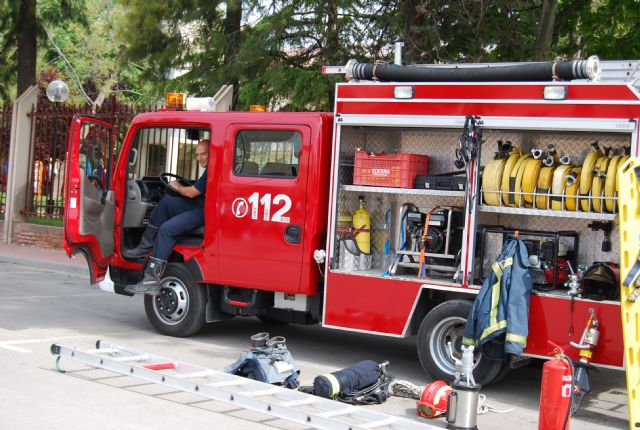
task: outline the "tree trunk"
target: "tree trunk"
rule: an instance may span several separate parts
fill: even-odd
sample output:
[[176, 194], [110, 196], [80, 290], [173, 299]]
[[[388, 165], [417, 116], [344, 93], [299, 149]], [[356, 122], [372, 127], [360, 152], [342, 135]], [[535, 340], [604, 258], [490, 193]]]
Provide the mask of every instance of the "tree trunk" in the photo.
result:
[[19, 7], [19, 12], [17, 30], [18, 51], [17, 70], [17, 92], [19, 96], [32, 85], [36, 84], [36, 69], [37, 47], [36, 31], [37, 27], [36, 22], [36, 0], [22, 0]]
[[541, 20], [534, 50], [534, 61], [541, 61], [547, 59], [550, 52], [553, 41], [553, 37], [555, 22], [557, 7], [557, 0], [544, 0], [543, 3]]
[[400, 15], [403, 21], [402, 36], [404, 46], [402, 58], [403, 64], [414, 64], [418, 55], [416, 48], [419, 42], [417, 40], [419, 36], [415, 34], [412, 29], [415, 25], [422, 24], [422, 15], [417, 13], [417, 7], [421, 2], [421, 0], [407, 0], [400, 3]]
[[[347, 63], [343, 58], [339, 58], [339, 26], [338, 5], [336, 0], [327, 0], [324, 4], [324, 9], [323, 11], [326, 15], [326, 35], [324, 51], [321, 57], [326, 64], [333, 65], [342, 62]], [[335, 89], [329, 84], [328, 89], [329, 106], [333, 106], [335, 99]], [[317, 19], [324, 19], [321, 15]]]
[[339, 51], [338, 16], [338, 6], [336, 0], [328, 0], [325, 4], [326, 24], [327, 22], [324, 59], [327, 63], [325, 64], [337, 64], [337, 55]]
[[237, 60], [237, 56], [240, 44], [242, 9], [242, 4], [241, 0], [227, 0], [226, 5], [226, 16], [223, 25], [226, 43], [225, 62], [225, 68], [229, 73], [229, 78], [228, 83], [233, 86], [234, 98], [233, 97], [232, 108], [233, 110], [237, 109], [238, 101], [237, 97], [238, 91], [238, 76], [234, 66]]

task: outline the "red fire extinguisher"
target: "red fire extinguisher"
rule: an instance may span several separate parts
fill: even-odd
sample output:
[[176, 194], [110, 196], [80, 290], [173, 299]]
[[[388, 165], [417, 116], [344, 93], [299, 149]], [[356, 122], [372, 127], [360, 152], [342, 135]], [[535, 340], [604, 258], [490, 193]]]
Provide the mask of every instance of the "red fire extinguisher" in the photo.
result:
[[538, 430], [568, 430], [570, 425], [572, 396], [573, 392], [573, 366], [571, 360], [566, 356], [561, 348], [550, 342], [555, 347], [554, 353], [557, 357], [546, 362], [543, 367], [540, 402], [539, 423]]

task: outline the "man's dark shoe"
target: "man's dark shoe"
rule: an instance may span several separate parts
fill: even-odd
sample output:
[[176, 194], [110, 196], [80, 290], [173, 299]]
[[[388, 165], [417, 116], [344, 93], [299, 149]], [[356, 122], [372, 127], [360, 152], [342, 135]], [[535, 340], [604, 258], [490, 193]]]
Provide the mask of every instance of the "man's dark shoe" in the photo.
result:
[[142, 258], [146, 257], [153, 247], [155, 239], [158, 233], [159, 229], [149, 224], [148, 224], [143, 234], [140, 242], [136, 248], [129, 250], [124, 251], [123, 254], [126, 258], [135, 259]]
[[157, 295], [161, 289], [160, 280], [168, 261], [158, 259], [150, 256], [144, 273], [144, 277], [141, 281], [134, 285], [129, 285], [125, 287], [125, 291], [134, 294], [142, 294]]

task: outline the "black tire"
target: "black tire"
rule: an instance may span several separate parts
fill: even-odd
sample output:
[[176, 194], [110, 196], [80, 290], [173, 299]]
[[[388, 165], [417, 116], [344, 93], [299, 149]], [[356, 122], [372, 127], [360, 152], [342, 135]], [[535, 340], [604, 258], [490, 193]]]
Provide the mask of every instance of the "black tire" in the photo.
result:
[[[435, 379], [441, 379], [451, 383], [455, 378], [455, 365], [447, 350], [447, 343], [451, 342], [454, 356], [461, 359], [461, 345], [467, 318], [473, 303], [467, 300], [451, 300], [438, 305], [425, 316], [419, 328], [417, 347], [419, 359], [423, 368]], [[497, 377], [503, 366], [504, 362], [482, 358], [476, 349], [475, 367], [473, 372], [476, 383], [483, 385], [488, 385]]]
[[206, 293], [205, 288], [197, 284], [188, 269], [181, 263], [169, 263], [162, 276], [160, 293], [156, 296], [145, 295], [144, 303], [147, 317], [152, 326], [162, 334], [178, 337], [186, 337], [191, 336], [198, 332], [205, 324], [205, 315]]

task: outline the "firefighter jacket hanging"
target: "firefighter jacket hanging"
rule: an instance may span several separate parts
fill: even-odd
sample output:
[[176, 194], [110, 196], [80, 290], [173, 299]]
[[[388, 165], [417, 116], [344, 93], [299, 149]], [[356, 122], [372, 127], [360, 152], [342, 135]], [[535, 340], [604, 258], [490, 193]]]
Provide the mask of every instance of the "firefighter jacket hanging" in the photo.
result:
[[492, 270], [485, 280], [469, 314], [463, 340], [464, 344], [477, 346], [485, 357], [492, 359], [502, 359], [507, 354], [521, 355], [525, 347], [528, 330], [528, 318], [530, 294], [532, 287], [532, 278], [529, 267], [527, 250], [525, 245], [518, 237], [508, 241], [504, 246], [500, 255], [492, 266]]

